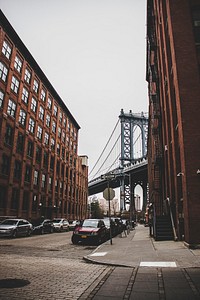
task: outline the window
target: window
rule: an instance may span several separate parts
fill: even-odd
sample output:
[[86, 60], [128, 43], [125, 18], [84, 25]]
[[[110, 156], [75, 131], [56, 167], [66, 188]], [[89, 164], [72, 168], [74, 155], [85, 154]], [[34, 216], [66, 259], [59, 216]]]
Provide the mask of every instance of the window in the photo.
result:
[[23, 196], [23, 200], [22, 209], [24, 210], [28, 210], [29, 204], [29, 191], [24, 191]]
[[38, 93], [39, 84], [37, 80], [35, 79], [34, 78], [33, 87], [33, 91], [35, 91], [35, 93]]
[[5, 82], [7, 78], [8, 70], [6, 66], [1, 62], [0, 63], [0, 78]]
[[12, 189], [11, 205], [11, 209], [16, 209], [16, 210], [18, 209], [19, 201], [19, 189], [15, 188]]
[[46, 117], [46, 126], [50, 127], [50, 121], [51, 119], [49, 114], [47, 114]]
[[24, 138], [23, 134], [19, 132], [18, 135], [17, 142], [16, 151], [20, 153], [24, 152], [23, 151], [24, 145]]
[[56, 124], [54, 120], [52, 123], [52, 132], [55, 133], [56, 133]]
[[24, 177], [25, 181], [26, 182], [30, 183], [31, 181], [31, 167], [28, 165], [26, 165], [25, 174], [25, 179]]
[[52, 169], [53, 171], [54, 165], [54, 158], [55, 157], [51, 156], [50, 163], [50, 169]]
[[53, 178], [49, 177], [49, 191], [53, 190], [52, 189], [52, 179]]
[[7, 197], [7, 188], [6, 186], [2, 186], [1, 184], [0, 189], [0, 208], [4, 208], [3, 209], [6, 207]]
[[28, 90], [24, 87], [23, 86], [22, 95], [22, 101], [27, 104], [28, 103], [28, 99], [29, 95]]
[[15, 57], [14, 68], [20, 73], [21, 72], [22, 64], [22, 63], [21, 59], [17, 56]]
[[39, 112], [39, 117], [43, 122], [44, 118], [44, 108], [41, 106], [40, 105]]
[[32, 211], [36, 211], [37, 209], [38, 204], [37, 195], [33, 195], [32, 204]]
[[42, 152], [41, 148], [38, 146], [36, 146], [36, 160], [37, 162], [41, 162], [41, 158]]
[[59, 120], [62, 124], [62, 119], [63, 115], [61, 111], [59, 114]]
[[64, 117], [63, 122], [63, 126], [66, 127], [66, 119]]
[[60, 152], [60, 144], [57, 144], [57, 153], [59, 156]]
[[66, 135], [64, 131], [62, 133], [62, 142], [65, 142], [65, 139]]
[[48, 165], [48, 154], [45, 150], [44, 152], [43, 161], [43, 165], [47, 167]]
[[68, 132], [70, 132], [70, 123], [68, 121]]
[[54, 150], [55, 150], [55, 142], [54, 138], [51, 138], [51, 149]]
[[53, 99], [49, 98], [48, 97], [47, 108], [51, 110], [52, 104], [52, 100]]
[[65, 157], [65, 149], [66, 148], [62, 147], [62, 157], [63, 161]]
[[10, 159], [7, 155], [3, 154], [2, 157], [1, 172], [1, 173], [5, 175], [9, 175], [10, 171]]
[[3, 106], [4, 94], [0, 89], [0, 108]]
[[54, 116], [57, 116], [58, 109], [56, 105], [54, 105], [54, 108], [53, 112]]
[[73, 148], [75, 154], [77, 151], [77, 146], [78, 145], [74, 144], [74, 150]]
[[41, 99], [44, 103], [46, 99], [46, 93], [44, 89], [42, 89], [41, 92]]
[[17, 160], [15, 160], [14, 171], [14, 179], [17, 180], [15, 179], [20, 180], [21, 178], [21, 162]]
[[33, 97], [32, 96], [31, 105], [31, 109], [35, 114], [36, 112], [37, 106], [37, 102], [35, 98]]
[[31, 78], [31, 72], [27, 69], [25, 69], [25, 71], [24, 80], [29, 84], [30, 84]]
[[28, 129], [31, 133], [34, 133], [35, 122], [31, 117], [29, 120], [29, 124]]
[[38, 185], [38, 177], [39, 173], [36, 169], [34, 172], [34, 176], [33, 183], [34, 185]]
[[20, 109], [19, 118], [19, 123], [24, 126], [25, 126], [26, 118], [26, 112], [22, 109]]
[[45, 188], [46, 179], [46, 175], [44, 174], [42, 174], [42, 185], [41, 183], [42, 188]]
[[41, 128], [38, 124], [37, 133], [37, 138], [41, 140], [42, 138], [42, 126]]
[[57, 161], [56, 168], [56, 172], [59, 176], [60, 174], [60, 163], [61, 162]]
[[58, 127], [58, 136], [60, 139], [61, 135], [61, 129], [62, 128]]
[[2, 53], [9, 59], [11, 54], [11, 48], [7, 42], [5, 40], [3, 43], [2, 49]]
[[17, 95], [19, 87], [19, 82], [15, 76], [12, 76], [11, 88]]
[[197, 7], [196, 6], [192, 12], [193, 23], [194, 29], [195, 44], [198, 45], [200, 45], [200, 35], [199, 37], [200, 31], [200, 9]]
[[10, 99], [9, 98], [7, 112], [10, 116], [15, 117], [16, 107], [16, 103]]
[[27, 149], [27, 156], [32, 157], [33, 157], [34, 146], [33, 142], [29, 140], [28, 142]]
[[12, 146], [13, 142], [13, 128], [11, 126], [7, 124], [6, 126], [5, 139], [5, 143], [8, 145]]
[[49, 142], [49, 134], [46, 132], [45, 131], [44, 142], [47, 146]]

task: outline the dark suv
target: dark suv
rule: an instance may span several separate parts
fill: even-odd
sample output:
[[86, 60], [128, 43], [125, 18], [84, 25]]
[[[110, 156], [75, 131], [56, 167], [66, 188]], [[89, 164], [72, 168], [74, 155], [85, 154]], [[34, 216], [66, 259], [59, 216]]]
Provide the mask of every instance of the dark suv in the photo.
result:
[[83, 226], [77, 226], [74, 231], [72, 237], [72, 243], [74, 244], [78, 244], [79, 242], [83, 242], [95, 244], [99, 244], [105, 241], [107, 236], [107, 231], [103, 220], [99, 219], [85, 219], [82, 225]]
[[32, 222], [33, 226], [33, 233], [36, 234], [52, 233], [54, 232], [54, 228], [53, 223], [51, 220], [47, 219], [46, 219], [42, 221], [40, 220], [34, 221]]

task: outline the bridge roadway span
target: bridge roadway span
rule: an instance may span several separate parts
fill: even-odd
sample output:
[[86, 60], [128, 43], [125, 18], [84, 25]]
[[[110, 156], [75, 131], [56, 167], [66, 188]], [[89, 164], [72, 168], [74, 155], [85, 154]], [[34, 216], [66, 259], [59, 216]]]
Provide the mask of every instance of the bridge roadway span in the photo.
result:
[[[121, 179], [124, 175], [125, 185], [128, 185], [131, 177], [131, 182], [136, 185], [141, 182], [145, 180], [147, 183], [147, 166], [148, 162], [146, 158], [142, 158], [138, 160], [137, 161], [136, 159], [134, 163], [129, 163], [125, 165], [124, 164], [123, 174], [121, 169], [117, 168], [111, 171], [110, 173], [114, 174], [115, 176], [116, 177], [111, 180], [110, 179], [109, 185], [110, 187], [115, 188], [120, 187], [121, 183]], [[104, 191], [104, 190], [107, 186], [107, 181], [106, 179], [102, 179], [100, 175], [99, 177], [96, 178], [90, 181], [89, 180], [88, 189], [88, 193], [89, 195], [93, 195]]]

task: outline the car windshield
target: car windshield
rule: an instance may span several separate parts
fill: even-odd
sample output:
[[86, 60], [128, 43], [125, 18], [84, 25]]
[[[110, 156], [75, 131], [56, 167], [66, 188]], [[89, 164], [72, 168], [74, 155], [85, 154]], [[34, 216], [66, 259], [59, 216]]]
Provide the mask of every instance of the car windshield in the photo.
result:
[[0, 224], [3, 225], [16, 225], [18, 221], [16, 220], [5, 220]]
[[98, 226], [98, 220], [84, 220], [83, 225], [81, 226], [86, 227], [97, 228]]
[[54, 218], [53, 223], [60, 223], [61, 221], [61, 219], [55, 219]]

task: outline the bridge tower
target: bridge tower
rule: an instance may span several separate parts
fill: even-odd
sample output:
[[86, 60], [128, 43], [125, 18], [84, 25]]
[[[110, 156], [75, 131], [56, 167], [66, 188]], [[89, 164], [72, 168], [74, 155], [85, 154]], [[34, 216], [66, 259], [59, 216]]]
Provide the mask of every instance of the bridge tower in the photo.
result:
[[[123, 108], [119, 116], [121, 123], [121, 155], [120, 159], [121, 163], [121, 174], [120, 197], [120, 211], [125, 210], [125, 204], [129, 203], [133, 205], [133, 210], [135, 209], [134, 202], [134, 190], [136, 185], [139, 184], [141, 185], [141, 180], [139, 183], [136, 178], [131, 178], [131, 173], [130, 175], [124, 174], [124, 166], [126, 162], [132, 163], [140, 158], [146, 158], [147, 154], [147, 145], [148, 123], [148, 117], [143, 114], [145, 113], [137, 114], [133, 114], [131, 110], [129, 113], [124, 113]], [[143, 209], [144, 207], [144, 203], [148, 202], [147, 201], [147, 179], [146, 182], [142, 182], [143, 194]], [[136, 152], [134, 148], [137, 142], [141, 143], [141, 150], [139, 156]], [[136, 128], [140, 128], [140, 137], [135, 137]], [[126, 176], [129, 176], [128, 181]]]

